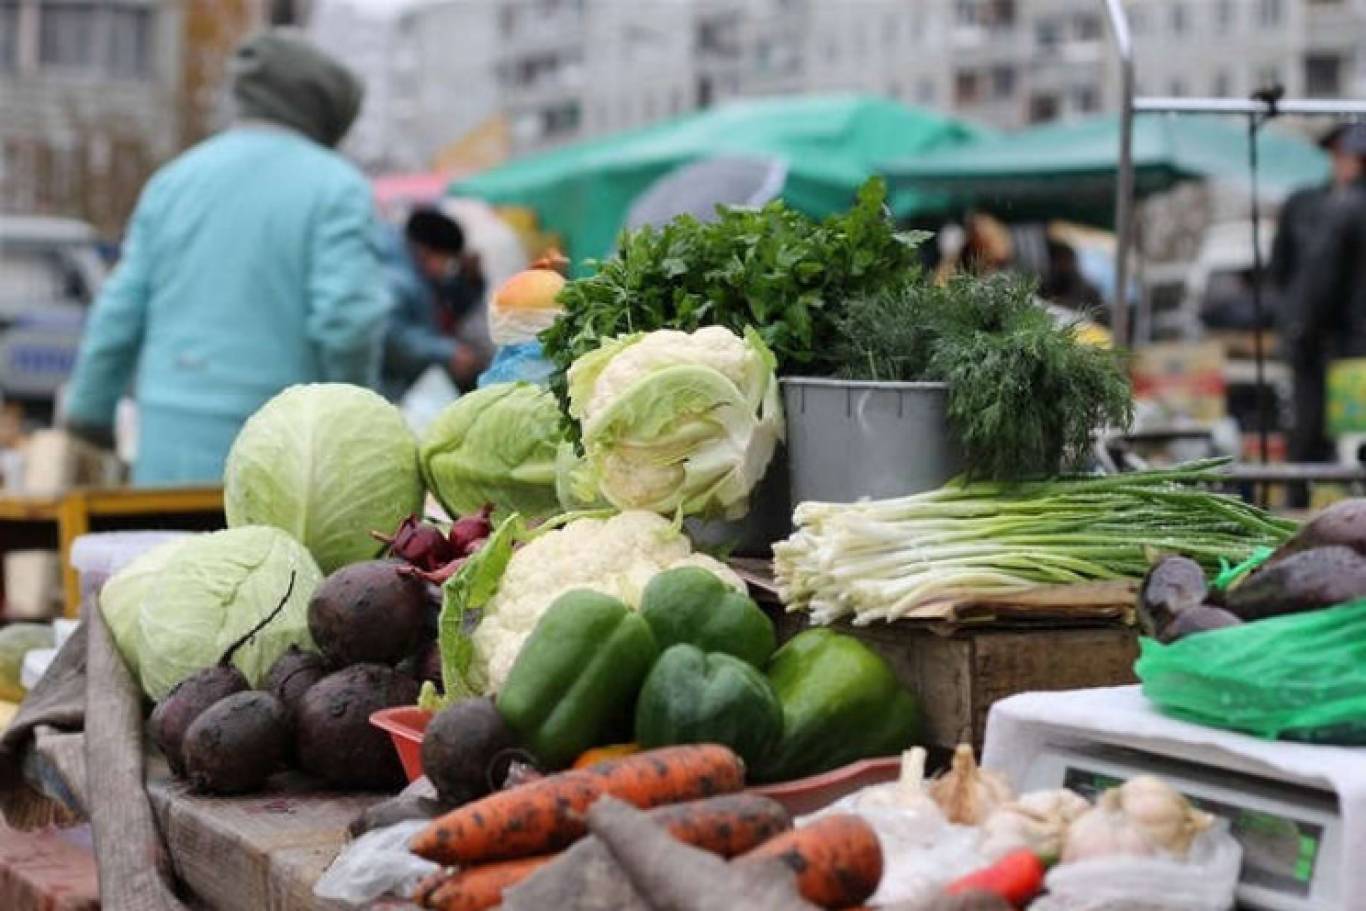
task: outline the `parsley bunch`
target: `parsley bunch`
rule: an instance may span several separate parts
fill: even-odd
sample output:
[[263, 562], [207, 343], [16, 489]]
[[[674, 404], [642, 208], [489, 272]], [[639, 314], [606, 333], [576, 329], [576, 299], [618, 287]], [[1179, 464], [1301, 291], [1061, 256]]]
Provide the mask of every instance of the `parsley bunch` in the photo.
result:
[[721, 207], [718, 220], [706, 224], [684, 215], [659, 229], [648, 227], [622, 234], [616, 255], [597, 263], [594, 275], [568, 283], [558, 297], [564, 313], [540, 338], [546, 355], [555, 367], [550, 384], [567, 416], [567, 370], [575, 360], [613, 336], [664, 328], [691, 331], [705, 325], [722, 325], [739, 334], [753, 325], [777, 358], [780, 373], [829, 376], [836, 368], [837, 329], [845, 301], [902, 283], [919, 260], [915, 248], [928, 234], [897, 232], [885, 208], [886, 187], [881, 178], [872, 178], [860, 190], [852, 209], [817, 222], [777, 201], [760, 208]]

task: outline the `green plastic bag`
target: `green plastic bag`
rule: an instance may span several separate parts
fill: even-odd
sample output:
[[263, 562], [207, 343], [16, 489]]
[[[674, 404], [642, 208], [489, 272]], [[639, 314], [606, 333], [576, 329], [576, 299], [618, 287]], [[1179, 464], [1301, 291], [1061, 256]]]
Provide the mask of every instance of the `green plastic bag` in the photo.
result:
[[1267, 738], [1347, 745], [1366, 745], [1366, 599], [1318, 611], [1284, 616], [1193, 635], [1166, 646], [1144, 638], [1136, 668], [1146, 696], [1166, 712], [1198, 724], [1231, 729]]

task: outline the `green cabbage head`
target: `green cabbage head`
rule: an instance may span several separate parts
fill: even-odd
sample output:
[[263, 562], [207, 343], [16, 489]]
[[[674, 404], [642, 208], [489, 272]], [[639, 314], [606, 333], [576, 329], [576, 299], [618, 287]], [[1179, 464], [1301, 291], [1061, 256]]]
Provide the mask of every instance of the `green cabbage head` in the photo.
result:
[[499, 515], [517, 512], [530, 519], [542, 519], [561, 511], [556, 492], [556, 455], [562, 437], [559, 411], [552, 393], [524, 381], [491, 385], [462, 396], [443, 411], [427, 430], [420, 452], [421, 470], [429, 488], [449, 513], [462, 516], [476, 511], [486, 503], [494, 504]]
[[174, 560], [179, 549], [191, 538], [187, 536], [166, 540], [136, 557], [106, 581], [100, 589], [98, 602], [116, 646], [133, 675], [138, 676], [140, 668], [137, 650], [140, 611], [147, 594]]
[[773, 354], [751, 329], [743, 339], [724, 327], [709, 326], [690, 333], [666, 330], [615, 338], [575, 361], [568, 372], [570, 414], [581, 423], [584, 451], [600, 493], [615, 507], [734, 520], [748, 513], [750, 492], [760, 482], [785, 431]]
[[353, 562], [377, 557], [381, 547], [370, 532], [392, 532], [402, 519], [421, 510], [424, 492], [418, 465], [418, 445], [398, 409], [370, 390], [346, 384], [315, 384], [290, 387], [271, 399], [247, 421], [229, 452], [225, 473], [225, 510], [229, 527], [266, 524], [286, 531], [307, 547], [325, 574]]
[[279, 607], [288, 590], [289, 596], [282, 611], [234, 653], [233, 662], [253, 687], [260, 685], [273, 662], [292, 645], [316, 651], [307, 626], [307, 606], [323, 575], [307, 550], [286, 533], [268, 526], [245, 526], [193, 537], [178, 545], [155, 582], [147, 588], [138, 609], [137, 652], [140, 678], [145, 694], [158, 701], [180, 680], [217, 662], [225, 650]]

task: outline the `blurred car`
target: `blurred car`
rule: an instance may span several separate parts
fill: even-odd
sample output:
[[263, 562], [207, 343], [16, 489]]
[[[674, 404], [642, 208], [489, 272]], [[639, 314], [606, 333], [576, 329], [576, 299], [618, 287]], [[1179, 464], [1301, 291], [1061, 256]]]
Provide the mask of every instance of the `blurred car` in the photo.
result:
[[72, 219], [31, 216], [0, 216], [0, 398], [21, 402], [38, 417], [49, 417], [56, 391], [68, 379], [74, 363], [86, 314], [108, 270], [98, 235], [92, 225]]

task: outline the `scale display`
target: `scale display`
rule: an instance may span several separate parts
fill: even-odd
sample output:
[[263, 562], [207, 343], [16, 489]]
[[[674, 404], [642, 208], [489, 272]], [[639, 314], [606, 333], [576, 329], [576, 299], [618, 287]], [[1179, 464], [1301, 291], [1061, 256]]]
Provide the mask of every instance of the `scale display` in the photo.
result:
[[[1232, 834], [1244, 849], [1241, 882], [1287, 894], [1309, 897], [1323, 842], [1324, 830], [1320, 824], [1187, 794], [1187, 798], [1198, 808], [1226, 819]], [[1069, 765], [1064, 776], [1064, 786], [1093, 801], [1100, 793], [1123, 783], [1119, 778], [1089, 769]]]

